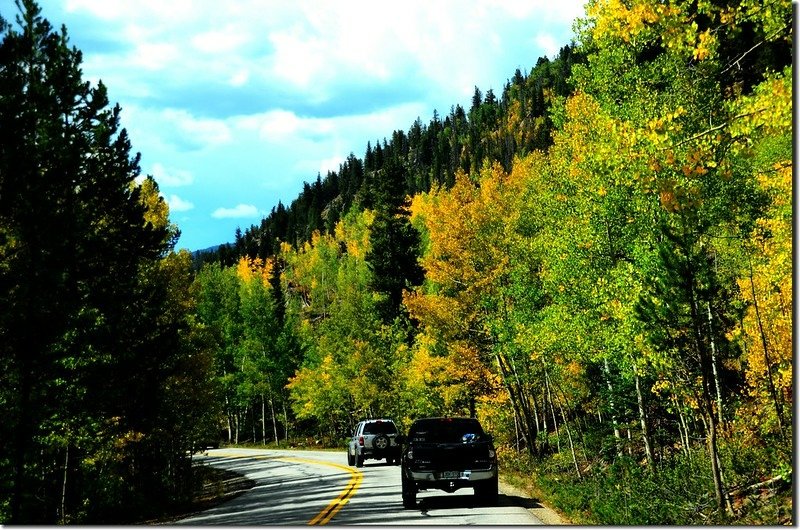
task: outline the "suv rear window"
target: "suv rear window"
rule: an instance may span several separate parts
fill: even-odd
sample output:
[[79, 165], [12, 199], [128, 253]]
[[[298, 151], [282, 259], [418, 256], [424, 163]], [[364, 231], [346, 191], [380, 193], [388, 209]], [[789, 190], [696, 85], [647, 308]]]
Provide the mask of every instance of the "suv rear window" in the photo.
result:
[[390, 422], [372, 422], [364, 425], [363, 434], [397, 434], [397, 429], [394, 423]]
[[477, 439], [481, 438], [484, 434], [480, 424], [477, 420], [468, 418], [438, 418], [434, 419], [417, 420], [411, 427], [409, 434], [409, 439], [414, 442], [431, 443], [460, 443], [464, 441], [464, 436], [471, 434]]

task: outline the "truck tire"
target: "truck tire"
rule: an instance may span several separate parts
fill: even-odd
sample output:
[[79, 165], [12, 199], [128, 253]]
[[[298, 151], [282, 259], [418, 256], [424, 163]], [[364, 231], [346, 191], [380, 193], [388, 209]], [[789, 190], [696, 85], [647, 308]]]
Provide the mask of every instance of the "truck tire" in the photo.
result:
[[492, 478], [476, 483], [474, 487], [474, 492], [476, 500], [483, 505], [492, 506], [497, 505], [499, 496], [498, 489], [498, 477]]
[[413, 481], [407, 480], [403, 473], [401, 483], [402, 501], [404, 509], [412, 509], [416, 507], [416, 486]]
[[364, 466], [364, 456], [361, 452], [357, 452], [355, 458], [355, 464], [357, 468], [360, 468]]
[[347, 455], [347, 462], [349, 466], [353, 466], [355, 462], [355, 458], [350, 453], [349, 449], [348, 448]]

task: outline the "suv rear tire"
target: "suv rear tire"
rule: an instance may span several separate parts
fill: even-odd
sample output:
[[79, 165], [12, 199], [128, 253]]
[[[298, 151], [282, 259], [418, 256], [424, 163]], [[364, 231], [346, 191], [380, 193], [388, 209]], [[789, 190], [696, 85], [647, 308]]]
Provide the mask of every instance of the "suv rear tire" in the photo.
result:
[[364, 466], [364, 455], [361, 453], [357, 452], [355, 458], [355, 464], [357, 468], [360, 468]]
[[355, 458], [350, 453], [348, 448], [347, 455], [347, 462], [349, 466], [353, 466], [355, 462]]
[[389, 439], [385, 434], [380, 434], [375, 437], [373, 441], [373, 448], [383, 451], [389, 447], [390, 443]]

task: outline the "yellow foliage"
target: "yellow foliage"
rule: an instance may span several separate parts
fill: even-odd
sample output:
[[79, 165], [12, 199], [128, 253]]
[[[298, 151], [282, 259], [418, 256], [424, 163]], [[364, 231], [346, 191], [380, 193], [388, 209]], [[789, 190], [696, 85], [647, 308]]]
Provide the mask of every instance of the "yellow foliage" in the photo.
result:
[[[706, 1], [682, 0], [671, 0], [664, 2], [655, 2], [651, 0], [594, 0], [587, 5], [586, 13], [591, 24], [591, 35], [595, 40], [623, 43], [635, 46], [643, 46], [649, 42], [658, 42], [673, 53], [699, 61], [711, 59], [717, 55], [718, 44], [716, 34], [720, 26], [733, 27], [747, 25], [761, 32], [770, 40], [791, 37], [791, 28], [786, 25], [786, 20], [791, 18], [791, 3], [783, 1], [773, 2], [765, 7], [763, 0], [743, 0], [731, 5]], [[700, 28], [699, 19], [707, 26]]]
[[271, 277], [274, 260], [263, 261], [259, 258], [251, 258], [247, 256], [242, 256], [237, 264], [236, 271], [238, 277], [244, 284], [256, 279], [260, 280], [264, 286], [268, 286]]
[[789, 407], [793, 400], [793, 285], [792, 236], [793, 232], [791, 207], [792, 185], [792, 162], [775, 163], [775, 172], [758, 175], [758, 181], [773, 199], [770, 215], [760, 220], [752, 241], [761, 250], [752, 264], [752, 278], [748, 275], [738, 280], [739, 286], [745, 300], [750, 303], [742, 326], [743, 338], [747, 347], [745, 376], [750, 388], [750, 396], [764, 409], [760, 415], [764, 421], [763, 425], [775, 425], [774, 406], [768, 372], [772, 372], [773, 384], [780, 402]]
[[747, 140], [758, 130], [760, 134], [773, 135], [778, 135], [790, 133], [792, 129], [793, 92], [792, 87], [792, 69], [788, 68], [783, 73], [769, 75], [766, 80], [758, 86], [752, 95], [739, 98], [733, 103], [734, 111], [738, 113], [738, 117], [731, 124], [730, 131], [731, 137]]

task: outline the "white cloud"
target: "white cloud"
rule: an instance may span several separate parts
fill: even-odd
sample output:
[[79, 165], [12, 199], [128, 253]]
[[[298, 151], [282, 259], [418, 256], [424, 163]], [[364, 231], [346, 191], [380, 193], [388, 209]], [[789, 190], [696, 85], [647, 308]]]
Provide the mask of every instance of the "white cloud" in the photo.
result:
[[363, 138], [363, 145], [358, 145], [359, 149], [366, 146], [366, 142], [381, 137], [388, 136], [398, 123], [403, 123], [403, 128], [410, 126], [416, 117], [433, 111], [420, 102], [413, 102], [376, 110], [372, 112], [338, 116], [326, 118], [300, 116], [291, 110], [278, 109], [259, 114], [233, 117], [225, 123], [233, 136], [256, 133], [260, 139], [272, 143], [293, 143], [299, 141], [319, 142], [359, 136]]
[[260, 215], [260, 211], [255, 206], [247, 204], [240, 204], [233, 208], [219, 208], [212, 213], [212, 217], [219, 219], [228, 218], [253, 218]]
[[172, 194], [166, 200], [169, 206], [170, 212], [181, 212], [188, 211], [194, 208], [194, 204], [188, 201], [181, 199], [179, 196]]
[[332, 157], [324, 159], [320, 161], [319, 170], [320, 174], [324, 176], [329, 171], [338, 171], [340, 166], [344, 161], [344, 157], [337, 155], [332, 156]]
[[552, 59], [557, 55], [560, 49], [565, 43], [558, 43], [552, 35], [547, 33], [538, 33], [535, 38], [535, 42], [538, 47], [543, 50], [548, 57]]
[[194, 180], [193, 175], [188, 171], [183, 170], [167, 169], [160, 163], [156, 162], [152, 166], [151, 174], [160, 187], [177, 187], [186, 186], [192, 184]]
[[248, 42], [249, 38], [247, 34], [241, 31], [235, 26], [230, 24], [223, 29], [216, 29], [197, 34], [191, 40], [192, 44], [197, 50], [207, 54], [229, 54], [239, 51]]
[[542, 16], [548, 20], [570, 23], [577, 17], [583, 15], [584, 0], [554, 2], [551, 0], [489, 0], [489, 4], [494, 8], [504, 10], [516, 18], [523, 19], [538, 15]]
[[167, 109], [162, 112], [164, 122], [172, 124], [178, 128], [180, 132], [187, 136], [186, 140], [204, 145], [217, 145], [227, 143], [231, 141], [231, 133], [227, 125], [224, 120], [204, 118], [197, 118], [187, 111], [180, 109]]
[[238, 87], [242, 86], [247, 83], [250, 77], [250, 72], [246, 69], [242, 69], [237, 71], [229, 78], [228, 82], [231, 86]]
[[130, 56], [127, 61], [128, 65], [138, 66], [148, 70], [163, 70], [172, 66], [182, 56], [179, 50], [175, 45], [168, 43], [156, 43], [144, 42], [137, 45], [135, 50]]
[[325, 44], [313, 36], [299, 34], [296, 28], [285, 31], [278, 31], [271, 34], [269, 39], [275, 50], [274, 56], [272, 60], [272, 74], [301, 88], [309, 88], [313, 79], [315, 84], [324, 78], [322, 71], [327, 62], [326, 57], [330, 51], [325, 48]]
[[[287, 137], [295, 135], [300, 131], [301, 127], [308, 128], [299, 117], [293, 112], [280, 109], [277, 109], [258, 116], [252, 116], [254, 121], [252, 123], [257, 124], [259, 137], [268, 141], [278, 142]], [[306, 124], [309, 120], [305, 120]]]

